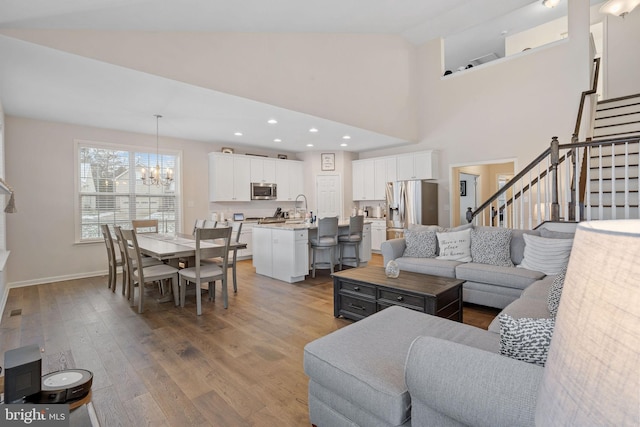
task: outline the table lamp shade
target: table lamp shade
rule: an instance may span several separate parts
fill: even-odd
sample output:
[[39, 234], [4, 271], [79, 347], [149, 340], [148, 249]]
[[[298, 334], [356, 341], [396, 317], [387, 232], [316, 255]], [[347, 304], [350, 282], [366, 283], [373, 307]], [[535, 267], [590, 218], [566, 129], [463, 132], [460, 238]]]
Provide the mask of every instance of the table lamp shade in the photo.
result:
[[556, 324], [541, 386], [536, 411], [536, 426], [640, 426], [640, 220], [619, 220], [586, 222], [578, 225], [557, 315]]

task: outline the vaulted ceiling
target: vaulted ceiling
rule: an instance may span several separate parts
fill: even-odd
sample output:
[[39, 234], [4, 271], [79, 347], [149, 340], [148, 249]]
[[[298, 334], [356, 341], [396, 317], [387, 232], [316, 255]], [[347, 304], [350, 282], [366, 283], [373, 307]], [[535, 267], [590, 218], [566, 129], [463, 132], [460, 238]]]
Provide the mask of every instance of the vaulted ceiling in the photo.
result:
[[[340, 149], [339, 143], [348, 143], [344, 150], [359, 151], [405, 143], [403, 139], [338, 122], [173, 80], [0, 35], [0, 99], [7, 114], [11, 115], [145, 133], [155, 133], [154, 113], [165, 115], [160, 125], [160, 134], [201, 141], [279, 149], [274, 139], [297, 142], [281, 149], [287, 151]], [[440, 37], [451, 42], [447, 44], [448, 60], [464, 64], [474, 58], [503, 49], [504, 32], [516, 32], [551, 18], [537, 0], [283, 0], [81, 0], [0, 0], [0, 34], [6, 29], [70, 29], [156, 31], [389, 34], [399, 35], [415, 45]], [[562, 1], [553, 16], [566, 15], [566, 1]], [[68, 69], [83, 68], [82, 77], [68, 75]], [[278, 118], [277, 126], [265, 123], [269, 118]], [[97, 81], [118, 82], [111, 85], [96, 85]], [[322, 132], [309, 133], [311, 126]], [[242, 138], [233, 134], [239, 131], [243, 133]], [[135, 87], [136, 97], [130, 97]], [[348, 134], [351, 140], [341, 139]]]

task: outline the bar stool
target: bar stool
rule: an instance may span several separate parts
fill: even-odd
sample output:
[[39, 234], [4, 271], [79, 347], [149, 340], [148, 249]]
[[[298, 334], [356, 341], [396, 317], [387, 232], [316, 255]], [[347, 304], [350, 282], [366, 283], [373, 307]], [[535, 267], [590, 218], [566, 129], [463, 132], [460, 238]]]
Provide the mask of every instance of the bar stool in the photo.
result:
[[[360, 215], [350, 217], [349, 231], [347, 235], [340, 235], [338, 238], [340, 249], [340, 254], [339, 258], [340, 264], [341, 271], [343, 267], [343, 261], [348, 260], [354, 260], [356, 264], [356, 267], [359, 267], [359, 246], [362, 240], [364, 221], [364, 216]], [[353, 257], [346, 257], [343, 255], [345, 246], [350, 245], [355, 246], [354, 247], [355, 252]]]
[[[334, 272], [334, 250], [338, 245], [338, 217], [326, 217], [318, 220], [317, 237], [310, 239], [310, 241], [312, 252], [312, 277], [315, 278], [315, 272], [316, 268], [330, 268], [332, 275]], [[316, 262], [316, 252], [319, 250], [329, 250], [329, 262]]]

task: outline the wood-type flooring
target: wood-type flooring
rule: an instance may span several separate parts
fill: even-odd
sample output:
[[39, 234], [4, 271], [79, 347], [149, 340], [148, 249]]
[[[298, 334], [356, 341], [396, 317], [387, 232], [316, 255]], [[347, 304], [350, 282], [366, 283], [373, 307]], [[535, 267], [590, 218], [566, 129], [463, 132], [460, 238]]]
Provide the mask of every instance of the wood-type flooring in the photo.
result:
[[[203, 293], [203, 316], [196, 316], [195, 296], [188, 296], [185, 308], [174, 307], [173, 303], [158, 304], [155, 300], [157, 291], [151, 285], [146, 289], [145, 310], [141, 316], [120, 293], [121, 276], [114, 294], [107, 287], [105, 276], [11, 289], [0, 325], [0, 352], [35, 343], [43, 348], [43, 373], [68, 368], [81, 368], [93, 371], [92, 402], [102, 426], [308, 426], [307, 391], [308, 380], [303, 370], [303, 347], [307, 343], [353, 322], [334, 318], [332, 280], [327, 270], [318, 270], [316, 278], [290, 284], [257, 275], [249, 259], [238, 263], [238, 293], [234, 295], [230, 284], [229, 309], [223, 309], [219, 285], [216, 301], [210, 302]], [[464, 306], [464, 322], [486, 328], [498, 310], [475, 306]], [[382, 265], [381, 255], [374, 255], [370, 264]]]

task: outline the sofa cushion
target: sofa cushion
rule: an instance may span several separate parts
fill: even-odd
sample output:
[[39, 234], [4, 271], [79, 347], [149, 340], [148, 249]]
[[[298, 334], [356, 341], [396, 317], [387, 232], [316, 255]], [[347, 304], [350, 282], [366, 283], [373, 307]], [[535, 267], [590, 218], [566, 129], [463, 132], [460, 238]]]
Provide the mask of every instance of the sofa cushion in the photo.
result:
[[537, 230], [530, 230], [512, 229], [512, 236], [511, 240], [510, 249], [511, 259], [514, 265], [517, 265], [521, 263], [524, 255], [525, 242], [523, 236], [525, 234], [539, 236], [540, 232]]
[[555, 278], [549, 290], [548, 295], [548, 309], [552, 317], [556, 317], [559, 305], [564, 282], [567, 269], [566, 270], [566, 266]]
[[[511, 303], [502, 310], [500, 314], [505, 314], [517, 320], [523, 318], [543, 319], [550, 318], [551, 316], [545, 299], [533, 299], [520, 297]], [[494, 333], [500, 333], [500, 326], [499, 315], [490, 323], [488, 330]], [[535, 283], [537, 284], [541, 281]]]
[[515, 319], [506, 314], [499, 314], [500, 328], [500, 352], [504, 355], [518, 360], [543, 366], [545, 365], [555, 323], [555, 319], [537, 319], [527, 318]]
[[567, 265], [573, 243], [573, 239], [556, 239], [533, 236], [525, 234], [523, 237], [525, 241], [524, 258], [520, 264], [519, 267], [542, 272], [548, 275], [557, 274]]
[[461, 264], [460, 262], [456, 261], [442, 260], [435, 258], [420, 258], [402, 257], [395, 260], [401, 271], [406, 271], [452, 278], [456, 277], [455, 271], [457, 266]]
[[307, 344], [304, 350], [304, 370], [313, 381], [388, 423], [395, 426], [403, 424], [410, 416], [411, 400], [404, 379], [404, 367], [409, 348], [414, 339], [419, 336], [433, 336], [486, 350], [495, 353], [499, 352], [499, 336], [482, 329], [400, 307], [393, 306]]
[[433, 258], [436, 256], [437, 244], [436, 231], [406, 229], [404, 233], [406, 247], [402, 256], [408, 257]]
[[508, 267], [513, 267], [510, 254], [510, 245], [512, 234], [512, 229], [491, 227], [481, 227], [471, 230], [471, 256], [474, 263], [478, 263]]
[[566, 239], [572, 239], [575, 237], [575, 233], [556, 231], [555, 230], [541, 229], [540, 232], [540, 236], [543, 237], [547, 238]]
[[554, 280], [557, 275], [549, 275], [533, 283], [524, 290], [521, 295], [521, 298], [532, 299], [546, 303], [548, 300], [549, 291]]
[[443, 260], [448, 260], [464, 262], [469, 262], [472, 260], [471, 255], [471, 228], [463, 230], [441, 233], [437, 231], [438, 250], [439, 250], [437, 258]]
[[473, 263], [460, 264], [456, 266], [455, 277], [459, 279], [507, 287], [510, 288], [524, 289], [535, 281], [544, 277], [544, 274], [538, 271], [523, 269], [525, 268], [501, 267], [485, 264]]

